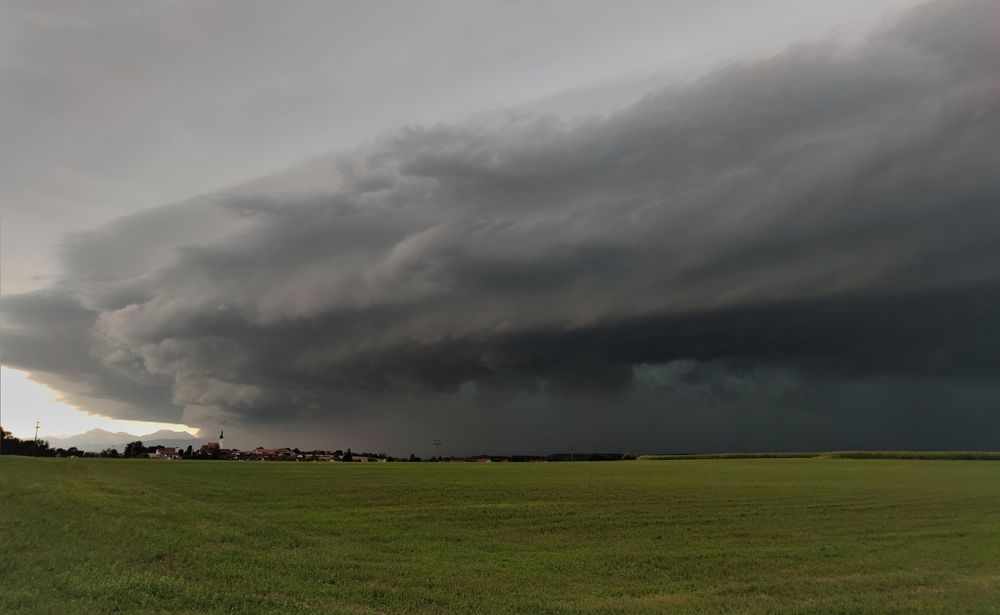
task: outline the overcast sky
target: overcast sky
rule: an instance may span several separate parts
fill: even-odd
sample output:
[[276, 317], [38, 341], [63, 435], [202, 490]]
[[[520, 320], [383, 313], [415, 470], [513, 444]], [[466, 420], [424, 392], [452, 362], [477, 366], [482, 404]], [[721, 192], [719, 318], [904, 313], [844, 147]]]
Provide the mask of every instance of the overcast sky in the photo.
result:
[[946, 0], [904, 11], [911, 1], [759, 2], [511, 3], [184, 2], [4, 3], [0, 23], [0, 175], [4, 366], [27, 371], [78, 407], [112, 417], [225, 428], [236, 445], [254, 446], [265, 433], [303, 445], [349, 445], [396, 450], [439, 436], [474, 447], [559, 448], [570, 438], [579, 446], [647, 449], [927, 447], [995, 448], [1000, 398], [998, 378], [998, 143], [997, 6], [987, 0]]

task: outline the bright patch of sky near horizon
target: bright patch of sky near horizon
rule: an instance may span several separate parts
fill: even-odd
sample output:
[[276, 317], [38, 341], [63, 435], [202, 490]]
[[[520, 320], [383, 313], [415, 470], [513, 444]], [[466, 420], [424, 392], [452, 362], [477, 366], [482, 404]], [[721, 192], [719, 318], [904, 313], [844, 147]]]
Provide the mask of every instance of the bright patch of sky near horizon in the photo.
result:
[[0, 372], [0, 426], [20, 438], [34, 438], [35, 421], [40, 422], [39, 438], [44, 438], [78, 434], [95, 428], [113, 432], [125, 432], [138, 436], [161, 430], [185, 431], [196, 436], [199, 429], [182, 424], [143, 421], [121, 420], [84, 412], [73, 406], [61, 401], [59, 393], [48, 387], [33, 381], [27, 372], [1, 367]]

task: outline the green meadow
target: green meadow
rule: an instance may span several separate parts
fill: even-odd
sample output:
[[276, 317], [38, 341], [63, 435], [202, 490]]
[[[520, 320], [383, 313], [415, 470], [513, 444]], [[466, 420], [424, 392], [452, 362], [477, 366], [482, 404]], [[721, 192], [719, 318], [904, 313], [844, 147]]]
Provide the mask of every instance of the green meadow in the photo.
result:
[[588, 463], [400, 463], [374, 464], [213, 462], [95, 459], [43, 459], [0, 457], [0, 613], [767, 613], [1000, 613], [1000, 463], [993, 461], [830, 458], [764, 458]]

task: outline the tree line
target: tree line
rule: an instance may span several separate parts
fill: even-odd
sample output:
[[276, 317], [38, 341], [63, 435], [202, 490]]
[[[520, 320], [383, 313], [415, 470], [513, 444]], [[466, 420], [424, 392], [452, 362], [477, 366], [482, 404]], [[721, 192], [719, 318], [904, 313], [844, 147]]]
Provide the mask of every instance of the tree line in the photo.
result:
[[[139, 458], [155, 453], [161, 446], [146, 446], [139, 440], [126, 444], [121, 452], [116, 448], [107, 448], [99, 452], [86, 452], [73, 447], [67, 448], [52, 448], [47, 440], [21, 439], [0, 427], [0, 454], [46, 457], [95, 457], [118, 458]], [[534, 461], [612, 461], [637, 459], [634, 453], [611, 453], [607, 454], [597, 453], [558, 453], [550, 455], [515, 455], [503, 456], [483, 455], [471, 457], [453, 456], [431, 456], [426, 462], [491, 461], [527, 462]], [[340, 460], [350, 462], [356, 457], [365, 457], [371, 459], [383, 459], [387, 461], [407, 461], [407, 458], [397, 458], [381, 453], [355, 453], [349, 447], [346, 451], [336, 450], [332, 454]], [[197, 459], [201, 460], [220, 459], [220, 450], [216, 448], [205, 451], [188, 446], [177, 451], [181, 459]], [[299, 460], [309, 461], [318, 459], [316, 454], [322, 451], [303, 452], [295, 448], [291, 450]], [[426, 461], [412, 452], [408, 458], [409, 462]]]
[[[144, 457], [148, 454], [155, 453], [159, 446], [146, 446], [139, 440], [126, 444], [121, 452], [115, 447], [107, 448], [99, 452], [82, 451], [75, 447], [65, 448], [53, 448], [47, 440], [20, 439], [0, 426], [0, 454], [45, 457], [88, 457], [133, 458]], [[194, 450], [190, 444], [181, 454], [182, 458], [199, 459], [214, 458], [209, 454], [204, 454]]]

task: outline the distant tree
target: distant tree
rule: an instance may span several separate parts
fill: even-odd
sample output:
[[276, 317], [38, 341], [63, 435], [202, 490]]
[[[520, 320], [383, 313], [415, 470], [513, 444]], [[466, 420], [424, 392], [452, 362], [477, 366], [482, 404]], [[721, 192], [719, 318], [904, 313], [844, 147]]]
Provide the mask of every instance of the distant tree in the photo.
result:
[[24, 455], [29, 453], [25, 452], [25, 442], [15, 436], [10, 432], [0, 427], [0, 454], [7, 455]]
[[421, 461], [420, 457], [416, 456], [415, 454], [411, 453], [409, 457], [409, 461], [412, 462], [417, 462]]
[[343, 457], [343, 461], [348, 462], [352, 462], [353, 460], [353, 455], [350, 448], [344, 453]]
[[145, 450], [143, 443], [140, 441], [134, 441], [127, 444], [123, 453], [123, 457], [128, 458], [139, 457], [144, 454]]
[[103, 457], [118, 458], [120, 455], [116, 448], [108, 448], [101, 451], [100, 456]]
[[182, 454], [182, 458], [189, 459], [193, 457], [193, 450], [192, 445], [189, 444]]
[[21, 439], [0, 427], [0, 454], [7, 455], [38, 456], [55, 456], [58, 451], [49, 448], [49, 443], [44, 440]]

